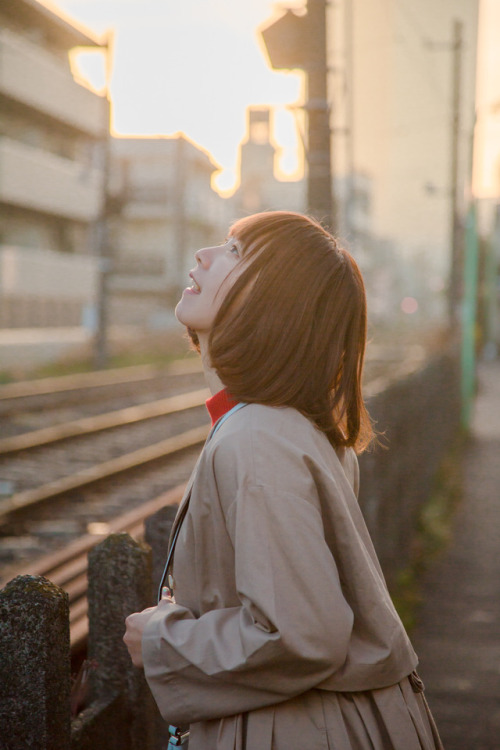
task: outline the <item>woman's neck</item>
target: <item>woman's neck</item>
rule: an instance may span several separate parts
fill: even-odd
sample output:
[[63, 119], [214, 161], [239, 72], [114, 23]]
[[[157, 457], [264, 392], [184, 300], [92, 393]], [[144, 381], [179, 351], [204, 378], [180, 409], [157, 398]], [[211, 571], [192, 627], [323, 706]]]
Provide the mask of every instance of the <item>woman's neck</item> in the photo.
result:
[[198, 334], [199, 338], [200, 351], [202, 363], [207, 384], [213, 396], [225, 387], [215, 371], [210, 365], [208, 353], [208, 342], [207, 337]]

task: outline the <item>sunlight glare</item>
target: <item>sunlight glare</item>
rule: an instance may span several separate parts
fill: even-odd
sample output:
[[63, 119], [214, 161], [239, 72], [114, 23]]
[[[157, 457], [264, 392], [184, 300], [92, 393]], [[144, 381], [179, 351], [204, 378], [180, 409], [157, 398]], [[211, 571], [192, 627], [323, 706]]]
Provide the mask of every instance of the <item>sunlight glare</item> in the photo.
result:
[[[208, 5], [200, 0], [184, 0], [183, 4], [161, 3], [156, 0], [129, 0], [125, 4], [112, 0], [53, 0], [53, 4], [98, 34], [111, 29], [113, 33], [113, 60], [110, 81], [110, 96], [112, 104], [112, 132], [122, 135], [169, 135], [182, 130], [196, 143], [209, 151], [222, 170], [214, 179], [214, 187], [219, 191], [229, 191], [237, 185], [238, 148], [246, 133], [246, 110], [248, 106], [271, 105], [276, 107], [274, 139], [278, 150], [277, 166], [280, 179], [298, 178], [302, 171], [302, 151], [294, 113], [288, 108], [302, 98], [303, 77], [299, 72], [271, 71], [263, 52], [257, 29], [280, 10], [269, 0], [255, 0], [251, 4], [240, 0], [214, 0]], [[105, 70], [92, 53], [76, 51], [73, 64], [76, 74], [97, 91], [102, 91]], [[291, 4], [300, 9], [304, 4], [302, 0], [297, 0]]]
[[106, 92], [106, 60], [104, 51], [75, 47], [70, 54], [70, 62], [72, 74], [78, 82], [87, 86], [97, 93], [102, 94]]

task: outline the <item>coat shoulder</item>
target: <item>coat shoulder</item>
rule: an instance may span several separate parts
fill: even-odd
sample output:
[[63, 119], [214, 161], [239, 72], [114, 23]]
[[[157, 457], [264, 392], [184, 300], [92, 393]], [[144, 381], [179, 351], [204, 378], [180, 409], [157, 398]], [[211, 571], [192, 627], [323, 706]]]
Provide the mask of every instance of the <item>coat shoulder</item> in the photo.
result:
[[241, 409], [225, 422], [215, 436], [221, 442], [233, 440], [244, 441], [257, 437], [262, 438], [266, 436], [271, 440], [278, 440], [286, 437], [296, 442], [306, 439], [316, 438], [322, 441], [327, 440], [323, 433], [306, 417], [294, 408], [286, 406], [271, 406], [251, 403]]
[[334, 449], [323, 432], [305, 416], [292, 407], [275, 407], [258, 404], [248, 404], [224, 423], [214, 436], [208, 450], [213, 457], [216, 469], [234, 471], [236, 467], [249, 471], [256, 477], [268, 476], [269, 472], [280, 475], [288, 474], [292, 476], [303, 473], [310, 475], [346, 476], [351, 486], [357, 495], [358, 467], [356, 455], [352, 449]]
[[332, 449], [325, 435], [308, 419], [294, 408], [288, 407], [275, 407], [258, 404], [248, 404], [245, 408], [241, 409], [228, 419], [215, 434], [209, 446], [214, 452], [222, 452], [228, 455], [242, 454], [247, 457], [281, 453], [296, 454], [301, 453], [314, 455], [320, 451], [331, 455]]

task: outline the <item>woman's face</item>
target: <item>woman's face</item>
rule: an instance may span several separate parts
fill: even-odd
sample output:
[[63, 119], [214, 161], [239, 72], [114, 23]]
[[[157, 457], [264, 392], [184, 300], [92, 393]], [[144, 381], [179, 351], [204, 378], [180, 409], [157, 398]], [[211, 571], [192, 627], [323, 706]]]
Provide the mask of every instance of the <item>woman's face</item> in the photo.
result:
[[195, 253], [196, 266], [189, 274], [193, 283], [185, 289], [180, 300], [175, 309], [175, 315], [182, 324], [194, 330], [198, 334], [208, 334], [212, 326], [218, 311], [227, 292], [244, 269], [245, 264], [240, 263], [242, 251], [240, 243], [235, 239], [230, 237], [224, 244], [216, 246], [204, 248]]

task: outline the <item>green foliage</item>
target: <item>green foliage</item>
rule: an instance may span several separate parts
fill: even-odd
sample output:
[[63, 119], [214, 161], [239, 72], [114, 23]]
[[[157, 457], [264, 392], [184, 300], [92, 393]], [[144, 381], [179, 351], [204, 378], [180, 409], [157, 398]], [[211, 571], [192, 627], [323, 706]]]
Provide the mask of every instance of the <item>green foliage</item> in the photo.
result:
[[421, 509], [418, 520], [416, 533], [413, 542], [408, 566], [399, 572], [391, 596], [405, 627], [409, 632], [415, 626], [422, 597], [422, 586], [423, 576], [438, 555], [445, 550], [452, 537], [452, 524], [454, 512], [462, 496], [462, 456], [465, 439], [464, 435], [460, 434], [451, 450], [447, 454], [437, 473], [433, 492]]

